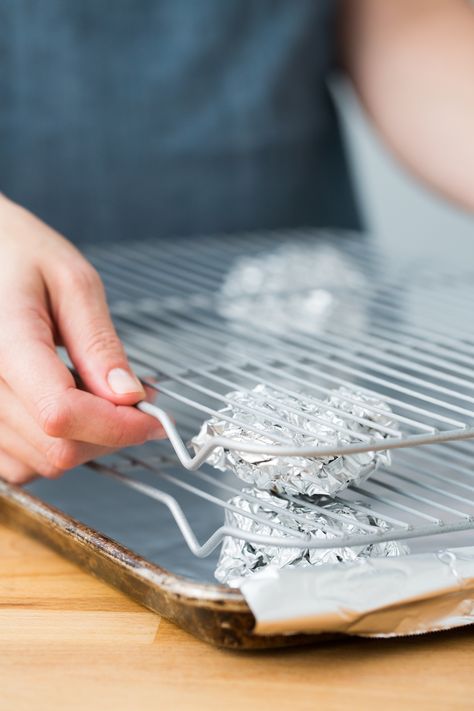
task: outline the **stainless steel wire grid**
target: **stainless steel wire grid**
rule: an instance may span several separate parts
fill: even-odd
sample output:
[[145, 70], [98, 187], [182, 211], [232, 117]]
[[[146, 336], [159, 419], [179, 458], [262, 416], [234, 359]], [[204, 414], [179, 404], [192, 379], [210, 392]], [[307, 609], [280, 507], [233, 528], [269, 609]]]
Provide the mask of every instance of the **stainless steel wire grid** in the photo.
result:
[[[474, 526], [474, 471], [472, 466], [474, 447], [470, 442], [465, 444], [453, 443], [397, 452], [396, 460], [390, 468], [381, 468], [364, 485], [346, 489], [333, 500], [347, 504], [353, 509], [386, 522], [390, 530], [375, 532], [373, 525], [360, 523], [357, 527], [365, 533], [358, 535], [344, 535], [337, 526], [330, 530], [334, 538], [320, 539], [296, 534], [294, 528], [269, 522], [267, 517], [249, 513], [245, 514], [231, 503], [230, 499], [237, 494], [255, 504], [253, 496], [241, 491], [239, 480], [233, 481], [205, 465], [201, 470], [190, 473], [177, 466], [176, 460], [167, 456], [162, 445], [148, 445], [140, 452], [127, 452], [87, 465], [98, 474], [109, 477], [124, 486], [166, 506], [173, 517], [187, 545], [193, 554], [201, 558], [209, 555], [219, 546], [226, 535], [258, 544], [292, 548], [326, 549], [350, 546], [360, 546], [394, 540], [421, 539], [473, 530]], [[217, 523], [221, 517], [223, 522], [225, 509], [233, 510], [272, 529], [272, 535], [253, 534], [238, 528]], [[202, 542], [198, 540], [189, 516], [180, 502], [185, 493], [192, 516], [198, 511], [212, 530]], [[315, 502], [309, 504], [305, 499], [305, 505], [337, 523], [348, 521], [342, 514], [332, 513]], [[270, 503], [265, 502], [265, 509], [279, 510]]]
[[[386, 265], [369, 241], [356, 235], [324, 235], [304, 232], [288, 236], [279, 234], [228, 236], [161, 243], [148, 241], [132, 247], [117, 245], [113, 251], [95, 248], [88, 254], [104, 278], [114, 319], [135, 368], [147, 384], [159, 392], [156, 406], [145, 403], [140, 407], [162, 421], [171, 441], [90, 464], [92, 468], [168, 506], [190, 549], [198, 556], [209, 555], [227, 534], [271, 545], [294, 546], [302, 541], [281, 525], [282, 538], [265, 537], [220, 525], [203, 543], [199, 542], [179, 502], [182, 490], [221, 510], [233, 506], [226, 501], [241, 490], [237, 479], [232, 483], [204, 464], [213, 447], [285, 455], [314, 456], [395, 448], [392, 465], [377, 472], [361, 487], [352, 487], [337, 498], [387, 521], [390, 531], [348, 537], [336, 532], [333, 540], [305, 540], [305, 547], [323, 548], [368, 544], [368, 536], [379, 542], [473, 529], [474, 473], [472, 462], [474, 427], [474, 337], [470, 332], [474, 292], [468, 272], [452, 276], [419, 264], [400, 272], [395, 264]], [[341, 386], [375, 395], [390, 406], [396, 427], [378, 425], [382, 439], [360, 434], [357, 442], [343, 448], [297, 447], [278, 432], [276, 415], [271, 435], [274, 445], [246, 444], [216, 437], [193, 457], [185, 444], [206, 420], [229, 403], [229, 391], [251, 391], [259, 382], [291, 397], [295, 415], [308, 397], [322, 405], [326, 396]], [[331, 302], [330, 316], [313, 327], [299, 317], [298, 304], [306, 309], [315, 295], [318, 305]], [[316, 275], [318, 259], [329, 261], [331, 274], [311, 284], [312, 264]], [[289, 319], [280, 324], [277, 310], [290, 304]], [[306, 434], [304, 429], [295, 424], [289, 426], [296, 434]], [[258, 416], [264, 412], [257, 405], [252, 412]], [[142, 480], [152, 472], [157, 481]], [[275, 318], [267, 318], [273, 303]], [[173, 492], [161, 486], [165, 480]]]

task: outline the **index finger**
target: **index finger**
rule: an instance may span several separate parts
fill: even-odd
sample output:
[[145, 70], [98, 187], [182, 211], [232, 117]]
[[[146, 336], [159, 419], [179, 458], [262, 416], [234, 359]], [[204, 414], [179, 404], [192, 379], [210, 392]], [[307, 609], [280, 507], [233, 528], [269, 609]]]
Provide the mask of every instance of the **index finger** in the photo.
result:
[[78, 389], [70, 371], [58, 356], [52, 338], [51, 327], [46, 317], [38, 311], [35, 305], [29, 309], [17, 304], [9, 309], [9, 327], [0, 335], [0, 364], [2, 376], [45, 432], [50, 436], [78, 440], [111, 447], [121, 447], [141, 443], [147, 440], [164, 436], [163, 429], [155, 419], [140, 412], [134, 407], [114, 404], [100, 397]]

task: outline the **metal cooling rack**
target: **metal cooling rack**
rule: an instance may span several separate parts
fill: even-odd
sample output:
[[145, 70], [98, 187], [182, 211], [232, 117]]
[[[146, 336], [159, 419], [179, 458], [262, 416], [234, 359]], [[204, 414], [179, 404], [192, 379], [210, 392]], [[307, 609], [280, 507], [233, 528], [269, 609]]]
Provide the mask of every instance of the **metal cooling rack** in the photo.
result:
[[[301, 388], [317, 402], [340, 384], [379, 394], [392, 408], [402, 433], [382, 431], [389, 439], [366, 439], [357, 446], [338, 451], [364, 451], [474, 437], [474, 352], [469, 330], [470, 307], [474, 301], [474, 289], [452, 289], [453, 306], [448, 305], [443, 291], [443, 312], [435, 286], [409, 283], [403, 287], [388, 281], [380, 270], [369, 290], [362, 293], [336, 286], [333, 291], [337, 298], [350, 304], [356, 302], [371, 315], [367, 332], [348, 337], [339, 331], [336, 323], [313, 335], [292, 331], [283, 335], [272, 334], [271, 324], [261, 323], [259, 329], [235, 319], [232, 324], [216, 310], [217, 295], [229, 265], [247, 247], [234, 240], [208, 241], [193, 252], [192, 264], [189, 264], [190, 243], [160, 246], [149, 244], [136, 249], [123, 247], [112, 254], [93, 254], [114, 302], [114, 317], [134, 364], [145, 374], [149, 372], [160, 380], [160, 392], [201, 411], [204, 419], [226, 404], [226, 393], [234, 389], [250, 389], [260, 382], [304, 400]], [[188, 468], [196, 468], [205, 460], [210, 450], [203, 451], [193, 461], [179, 438], [172, 423], [162, 411], [149, 411], [162, 419], [182, 464]], [[296, 449], [274, 436], [281, 449], [238, 444], [239, 450], [304, 456], [333, 454], [334, 450], [316, 448]], [[423, 309], [423, 325], [415, 324], [402, 301], [408, 297]], [[364, 245], [357, 247], [346, 241], [342, 247], [358, 264], [370, 253]], [[464, 316], [464, 326], [452, 322], [453, 310], [458, 319]], [[181, 294], [182, 289], [193, 289], [186, 297]], [[257, 242], [261, 253], [264, 237]], [[226, 440], [223, 445], [231, 448], [234, 444]], [[273, 240], [266, 239], [267, 252]], [[212, 442], [210, 448], [223, 442]], [[132, 290], [136, 297], [129, 301]], [[253, 236], [251, 246], [257, 248]]]
[[[279, 455], [313, 456], [397, 448], [392, 467], [377, 472], [362, 488], [353, 487], [338, 498], [386, 520], [392, 527], [390, 532], [336, 538], [331, 541], [305, 540], [305, 547], [334, 547], [425, 536], [473, 528], [474, 483], [471, 470], [472, 442], [453, 443], [474, 437], [474, 339], [469, 332], [474, 293], [468, 278], [454, 280], [423, 267], [400, 275], [393, 266], [387, 267], [364, 239], [299, 233], [290, 237], [292, 248], [310, 250], [328, 242], [362, 278], [363, 287], [335, 280], [330, 295], [342, 308], [358, 308], [365, 316], [364, 329], [347, 335], [337, 321], [327, 323], [317, 333], [307, 333], [297, 325], [278, 333], [270, 322], [252, 323], [223, 315], [226, 285], [240, 263], [261, 265], [265, 277], [265, 260], [287, 244], [289, 237], [276, 234], [182, 240], [171, 243], [146, 242], [134, 247], [118, 246], [112, 252], [94, 248], [89, 255], [105, 279], [115, 321], [134, 366], [148, 385], [159, 390], [159, 407], [145, 403], [140, 407], [162, 421], [171, 441], [160, 444], [151, 460], [135, 452], [122, 454], [111, 463], [97, 462], [90, 466], [167, 505], [191, 550], [200, 557], [209, 554], [227, 534], [281, 547], [299, 545], [294, 532], [279, 526], [282, 537], [257, 536], [224, 526], [215, 531], [200, 545], [179, 503], [180, 489], [221, 508], [230, 507], [225, 498], [216, 494], [216, 488], [235, 496], [240, 489], [221, 482], [218, 474], [202, 466], [214, 446]], [[216, 437], [193, 457], [184, 442], [198, 431], [201, 424], [228, 403], [227, 392], [250, 389], [263, 382], [303, 403], [306, 396], [320, 403], [332, 390], [342, 385], [375, 394], [390, 405], [399, 430], [380, 427], [383, 440], [360, 436], [360, 441], [345, 448], [298, 448], [272, 430], [275, 446], [247, 445]], [[175, 496], [136, 477], [138, 471], [152, 472], [176, 488]], [[308, 291], [283, 282], [276, 290], [279, 298]], [[192, 476], [168, 472], [178, 466], [174, 453], [187, 470], [196, 470]], [[275, 287], [262, 282], [259, 293], [268, 295]], [[293, 432], [308, 434], [305, 430], [293, 424]], [[251, 298], [244, 292], [239, 299]]]
[[[338, 527], [328, 528], [335, 538], [320, 539], [296, 534], [294, 529], [270, 522], [267, 517], [244, 513], [233, 505], [230, 499], [238, 495], [255, 504], [255, 498], [241, 491], [238, 480], [231, 481], [206, 465], [199, 471], [190, 473], [184, 472], [166, 452], [162, 444], [146, 445], [142, 450], [121, 453], [87, 465], [95, 471], [166, 506], [172, 515], [192, 553], [199, 557], [206, 557], [218, 547], [226, 535], [263, 545], [321, 549], [360, 546], [394, 540], [415, 539], [472, 530], [474, 526], [474, 469], [473, 465], [474, 445], [470, 442], [436, 445], [397, 452], [391, 467], [378, 470], [364, 485], [347, 489], [333, 500], [348, 505], [353, 509], [386, 522], [390, 530], [374, 533], [374, 525], [359, 523], [358, 528], [365, 533], [357, 535], [343, 535]], [[222, 510], [223, 521], [225, 508], [272, 528], [272, 535], [253, 534], [238, 528], [222, 525], [213, 530], [204, 542], [200, 543], [180, 502], [184, 492], [195, 501], [193, 510], [200, 509], [205, 518], [210, 508]], [[344, 515], [332, 513], [322, 506], [305, 500], [304, 504], [335, 522], [344, 522]], [[265, 501], [265, 509], [280, 510]], [[214, 511], [210, 519], [215, 522], [216, 516]]]

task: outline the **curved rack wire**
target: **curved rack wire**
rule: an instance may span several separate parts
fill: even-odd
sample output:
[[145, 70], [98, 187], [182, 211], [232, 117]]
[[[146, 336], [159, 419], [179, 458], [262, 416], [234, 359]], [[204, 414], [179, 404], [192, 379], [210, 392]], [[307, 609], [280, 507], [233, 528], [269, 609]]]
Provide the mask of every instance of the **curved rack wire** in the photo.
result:
[[[139, 410], [155, 418], [161, 423], [174, 450], [182, 466], [191, 471], [197, 470], [208, 458], [215, 449], [221, 447], [226, 450], [230, 450], [274, 456], [323, 457], [336, 455], [351, 454], [400, 448], [462, 440], [474, 438], [474, 428], [466, 429], [456, 432], [452, 431], [429, 436], [414, 436], [407, 440], [402, 440], [397, 438], [381, 440], [369, 440], [366, 444], [340, 446], [336, 447], [300, 446], [296, 447], [276, 445], [249, 444], [218, 436], [210, 436], [208, 440], [197, 452], [194, 456], [190, 454], [172, 419], [164, 410], [148, 402], [142, 402], [137, 405]], [[159, 387], [147, 380], [142, 382], [149, 388], [155, 388], [159, 393]]]
[[[413, 264], [412, 273], [391, 271], [368, 242], [355, 235], [349, 237], [296, 233], [290, 236], [281, 234], [230, 236], [160, 243], [144, 242], [136, 248], [119, 245], [113, 251], [96, 248], [89, 254], [104, 278], [114, 319], [134, 366], [153, 388], [159, 381], [160, 407], [141, 406], [162, 422], [183, 467], [197, 469], [216, 446], [276, 456], [327, 456], [415, 446], [474, 437], [474, 341], [471, 324], [474, 291], [470, 274], [440, 275], [439, 270]], [[222, 411], [229, 403], [229, 391], [251, 392], [254, 401], [259, 399], [252, 389], [261, 383], [305, 406], [305, 399], [330, 410], [326, 399], [340, 387], [374, 396], [390, 406], [396, 428], [373, 427], [379, 436], [371, 438], [353, 434], [351, 446], [298, 446], [277, 434], [281, 422], [275, 414], [269, 434], [276, 445], [234, 443], [231, 439], [209, 441], [195, 456], [191, 455], [179, 434], [179, 426], [164, 411], [178, 403], [200, 413], [199, 425]], [[307, 265], [320, 259], [328, 265], [329, 276], [319, 273], [312, 284]], [[327, 300], [332, 304], [329, 317], [318, 323], [318, 310]], [[277, 310], [288, 301], [291, 305], [286, 321], [279, 323]], [[314, 330], [297, 314], [300, 305], [306, 319], [317, 313]], [[292, 423], [291, 433], [305, 437], [309, 431]], [[268, 409], [253, 407], [254, 415], [269, 418]], [[282, 263], [287, 256], [291, 264], [287, 281]], [[274, 303], [276, 318], [265, 318]], [[347, 421], [355, 417], [338, 411], [338, 416]], [[248, 419], [241, 425], [252, 432]], [[371, 415], [381, 414], [372, 405]], [[250, 274], [256, 283], [248, 284]]]
[[[473, 443], [474, 433], [474, 337], [471, 326], [474, 291], [471, 274], [449, 276], [418, 265], [400, 272], [383, 261], [366, 240], [326, 237], [322, 241], [313, 234], [292, 234], [290, 262], [301, 249], [304, 278], [280, 283], [266, 267], [268, 259], [274, 267], [288, 246], [288, 235], [273, 234], [201, 239], [162, 243], [145, 242], [137, 247], [118, 246], [113, 251], [94, 248], [89, 255], [104, 278], [116, 325], [132, 363], [145, 384], [158, 391], [158, 405], [142, 402], [138, 408], [162, 422], [178, 461], [171, 455], [169, 442], [159, 443], [159, 458], [152, 464], [143, 456], [121, 454], [119, 464], [90, 463], [94, 470], [167, 506], [191, 551], [199, 557], [208, 556], [226, 536], [284, 547], [331, 548], [421, 537], [474, 529]], [[206, 469], [206, 460], [215, 447], [272, 455], [311, 457], [389, 449], [397, 450], [392, 466], [377, 471], [363, 486], [349, 488], [336, 498], [390, 523], [391, 530], [322, 540], [302, 538], [283, 526], [271, 536], [261, 536], [221, 524], [200, 543], [180, 503], [180, 492], [186, 491], [208, 505], [225, 509], [232, 505], [216, 493], [220, 488], [233, 495], [242, 493]], [[207, 419], [217, 416], [225, 420], [230, 391], [251, 392], [258, 383], [290, 397], [295, 412], [309, 400], [327, 408], [327, 397], [341, 386], [375, 396], [390, 406], [396, 427], [379, 426], [379, 438], [361, 436], [350, 445], [334, 447], [298, 446], [278, 432], [281, 422], [275, 414], [271, 436], [274, 446], [214, 437], [192, 456], [185, 443]], [[298, 316], [298, 304], [306, 307], [314, 296], [304, 265], [318, 258], [320, 244], [331, 247], [331, 278], [313, 287], [337, 308], [338, 318], [327, 318], [311, 330]], [[293, 320], [266, 319], [258, 298], [270, 305], [296, 308]], [[146, 470], [173, 488], [175, 494], [136, 478], [137, 470]], [[194, 473], [192, 481], [168, 472], [178, 464]], [[244, 274], [257, 276], [258, 290], [246, 289]], [[294, 434], [307, 435], [307, 429], [294, 423], [289, 427]], [[257, 405], [248, 410], [257, 416], [268, 413]], [[353, 416], [342, 413], [341, 432]], [[252, 423], [232, 419], [252, 432]], [[374, 405], [370, 414], [381, 414]]]
[[[392, 468], [383, 468], [361, 486], [343, 491], [335, 500], [365, 514], [383, 521], [389, 525], [389, 530], [375, 530], [372, 524], [357, 523], [362, 534], [343, 535], [338, 527], [326, 526], [334, 536], [323, 539], [297, 533], [291, 528], [254, 513], [244, 512], [233, 505], [232, 498], [237, 495], [251, 502], [258, 502], [252, 495], [224, 481], [213, 470], [194, 472], [192, 480], [184, 479], [176, 469], [176, 462], [165, 455], [160, 443], [152, 446], [153, 456], [144, 452], [137, 454], [133, 451], [115, 455], [114, 462], [98, 461], [87, 464], [93, 470], [167, 507], [192, 553], [200, 558], [210, 555], [227, 535], [256, 544], [286, 548], [327, 549], [362, 546], [390, 541], [410, 540], [465, 531], [474, 530], [474, 471], [471, 464], [474, 453], [473, 443], [430, 446], [421, 450], [406, 450]], [[201, 544], [178, 499], [184, 491], [208, 507], [234, 511], [273, 530], [271, 535], [258, 534], [231, 526], [219, 525]], [[330, 512], [320, 504], [303, 500], [303, 505], [339, 523], [346, 521], [344, 514]], [[157, 485], [142, 480], [145, 473], [152, 474]], [[265, 502], [263, 508], [278, 511], [270, 502]]]

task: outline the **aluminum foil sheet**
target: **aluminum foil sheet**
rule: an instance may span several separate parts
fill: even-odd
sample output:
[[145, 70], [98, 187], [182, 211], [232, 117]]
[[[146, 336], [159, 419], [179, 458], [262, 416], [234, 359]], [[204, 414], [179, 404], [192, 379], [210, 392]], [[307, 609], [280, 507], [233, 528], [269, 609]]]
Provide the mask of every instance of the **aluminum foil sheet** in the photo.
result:
[[[379, 426], [399, 430], [388, 405], [378, 397], [344, 387], [335, 390], [321, 405], [307, 396], [297, 398], [259, 383], [252, 391], [235, 391], [226, 395], [232, 402], [204, 424], [198, 435], [190, 441], [196, 452], [212, 436], [224, 436], [237, 442], [270, 445], [277, 444], [271, 433], [282, 435], [295, 446], [341, 447], [361, 442], [360, 434], [383, 440], [387, 435]], [[333, 495], [353, 483], [360, 484], [380, 465], [390, 463], [390, 454], [386, 450], [326, 457], [280, 457], [220, 448], [215, 448], [207, 461], [221, 471], [230, 470], [244, 481], [262, 489], [290, 495]], [[296, 432], [285, 425], [300, 427], [304, 433]], [[283, 424], [274, 424], [278, 418]], [[342, 427], [346, 430], [342, 433], [337, 427]]]
[[339, 330], [346, 335], [366, 331], [368, 318], [366, 307], [353, 299], [341, 298], [341, 290], [353, 289], [364, 291], [367, 287], [367, 278], [353, 259], [329, 242], [316, 239], [312, 244], [286, 243], [272, 252], [267, 249], [263, 255], [241, 257], [226, 276], [219, 295], [219, 313], [231, 323], [243, 322], [247, 324], [262, 325], [276, 333], [284, 333], [295, 330], [310, 334], [320, 333], [328, 323], [337, 324]]
[[[301, 535], [322, 540], [331, 540], [340, 535], [359, 535], [390, 531], [388, 522], [344, 504], [322, 499], [317, 505], [324, 511], [313, 509], [308, 502], [295, 503], [254, 488], [243, 489], [242, 495], [235, 497], [228, 502], [237, 510], [226, 509], [226, 524], [250, 533], [274, 537], [296, 537]], [[269, 566], [280, 569], [288, 567], [296, 568], [346, 561], [373, 556], [382, 557], [403, 555], [408, 552], [408, 546], [393, 541], [369, 544], [355, 547], [325, 548], [309, 548], [303, 543], [297, 547], [280, 547], [250, 542], [230, 536], [224, 540], [215, 574], [216, 579], [233, 587], [238, 587], [246, 577]], [[287, 533], [274, 527], [279, 524], [285, 526]], [[259, 520], [251, 519], [245, 514], [257, 515]], [[341, 517], [336, 519], [327, 514], [336, 514]]]
[[288, 569], [267, 568], [245, 580], [241, 590], [256, 619], [254, 634], [333, 633], [377, 637], [392, 637], [421, 634], [474, 624], [474, 547], [457, 547], [434, 552], [407, 555], [397, 558], [362, 558], [342, 564], [322, 566], [316, 569]]

